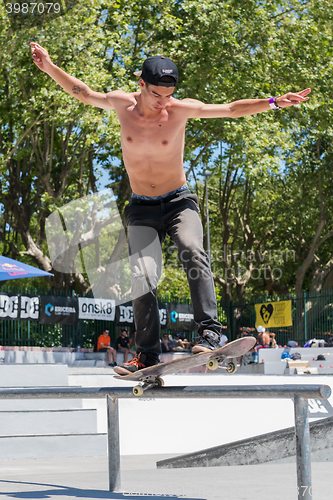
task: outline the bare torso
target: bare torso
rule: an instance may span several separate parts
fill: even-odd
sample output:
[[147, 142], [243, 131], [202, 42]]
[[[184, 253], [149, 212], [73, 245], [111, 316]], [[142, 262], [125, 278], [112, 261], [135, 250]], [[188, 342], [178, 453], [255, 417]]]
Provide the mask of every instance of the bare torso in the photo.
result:
[[258, 341], [260, 341], [261, 345], [269, 345], [271, 340], [271, 336], [272, 338], [273, 336], [274, 335], [268, 332], [265, 332], [258, 334]]
[[132, 191], [138, 195], [153, 196], [159, 196], [179, 188], [186, 184], [186, 179], [183, 164], [183, 157], [186, 120], [178, 111], [177, 100], [173, 98], [165, 108], [148, 116], [140, 113], [138, 105], [142, 94], [138, 93], [129, 94], [121, 93], [114, 106], [121, 126], [121, 141], [123, 157], [126, 169], [128, 173]]

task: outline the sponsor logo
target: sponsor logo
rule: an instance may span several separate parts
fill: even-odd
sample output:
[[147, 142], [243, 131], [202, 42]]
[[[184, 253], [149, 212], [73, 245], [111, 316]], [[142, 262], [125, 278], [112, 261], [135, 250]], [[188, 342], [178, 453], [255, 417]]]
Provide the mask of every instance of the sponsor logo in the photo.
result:
[[133, 307], [131, 306], [119, 306], [119, 322], [128, 323], [132, 323], [134, 322]]
[[167, 310], [165, 309], [159, 309], [160, 324], [162, 325], [166, 325], [167, 323]]
[[2, 318], [8, 317], [13, 318], [13, 319], [18, 317], [18, 296], [9, 296], [0, 294], [0, 317], [4, 317]]
[[51, 316], [52, 311], [53, 313], [54, 308], [52, 304], [48, 303], [45, 307], [45, 314], [49, 316]]
[[78, 300], [79, 308], [79, 319], [94, 319], [101, 320], [106, 319], [112, 321], [115, 319], [115, 300], [111, 299], [89, 299], [80, 297]]
[[85, 303], [83, 304], [81, 309], [83, 313], [87, 313], [105, 315], [111, 315], [113, 312], [113, 306], [112, 302], [108, 302], [104, 304], [101, 302], [99, 303], [91, 303], [89, 304]]
[[194, 315], [190, 313], [179, 313], [175, 311], [172, 311], [171, 314], [171, 319], [174, 323], [175, 322], [178, 320], [180, 322], [188, 322], [188, 323], [194, 320]]
[[162, 72], [165, 73], [169, 74], [173, 73], [173, 70], [171, 69], [162, 69]]
[[55, 314], [58, 315], [69, 315], [73, 313], [75, 314], [76, 313], [76, 309], [74, 307], [66, 306], [55, 306]]
[[174, 322], [176, 322], [178, 317], [178, 313], [176, 311], [172, 311], [171, 314], [171, 320]]
[[33, 297], [21, 296], [21, 304], [20, 317], [23, 319], [36, 319], [36, 321], [39, 317], [39, 298], [37, 297]]

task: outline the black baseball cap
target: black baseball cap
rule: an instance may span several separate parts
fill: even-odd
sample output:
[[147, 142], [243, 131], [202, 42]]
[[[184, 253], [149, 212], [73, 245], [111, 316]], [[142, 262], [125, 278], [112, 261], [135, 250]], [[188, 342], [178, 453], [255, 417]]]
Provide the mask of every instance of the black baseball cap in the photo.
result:
[[[141, 78], [146, 82], [156, 86], [175, 87], [177, 83], [178, 79], [178, 70], [176, 65], [169, 58], [162, 56], [154, 56], [149, 58], [144, 61], [142, 69]], [[160, 81], [163, 76], [169, 76], [173, 78], [175, 82], [168, 82]]]

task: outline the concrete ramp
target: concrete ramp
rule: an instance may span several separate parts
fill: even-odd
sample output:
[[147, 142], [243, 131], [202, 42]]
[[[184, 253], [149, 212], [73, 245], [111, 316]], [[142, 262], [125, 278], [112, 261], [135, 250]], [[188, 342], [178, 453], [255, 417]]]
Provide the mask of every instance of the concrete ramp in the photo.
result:
[[[235, 442], [168, 459], [157, 462], [157, 468], [178, 468], [201, 467], [252, 465], [278, 461], [289, 462], [295, 461], [296, 448], [295, 433], [294, 427], [288, 428]], [[333, 461], [333, 417], [329, 417], [315, 422], [310, 423], [311, 453], [311, 457], [313, 461]]]

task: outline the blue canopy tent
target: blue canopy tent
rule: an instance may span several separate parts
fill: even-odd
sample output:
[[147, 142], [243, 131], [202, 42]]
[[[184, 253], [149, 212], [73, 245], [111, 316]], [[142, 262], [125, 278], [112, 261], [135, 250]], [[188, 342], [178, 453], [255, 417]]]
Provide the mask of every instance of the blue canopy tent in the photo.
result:
[[34, 267], [6, 257], [0, 255], [0, 281], [6, 281], [12, 279], [26, 278], [33, 277], [38, 277], [53, 276], [53, 274], [47, 272]]

